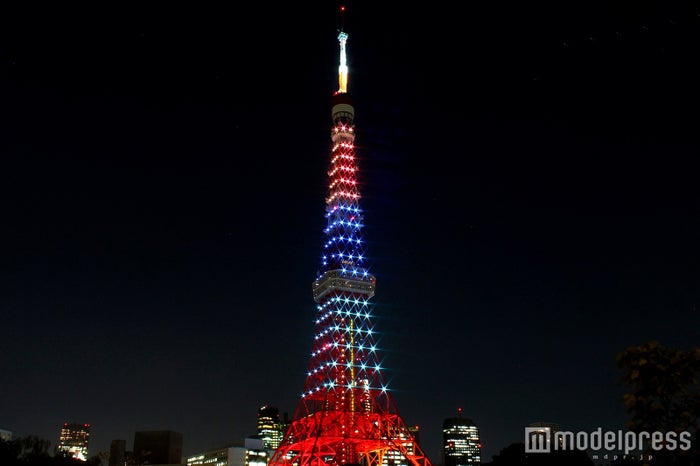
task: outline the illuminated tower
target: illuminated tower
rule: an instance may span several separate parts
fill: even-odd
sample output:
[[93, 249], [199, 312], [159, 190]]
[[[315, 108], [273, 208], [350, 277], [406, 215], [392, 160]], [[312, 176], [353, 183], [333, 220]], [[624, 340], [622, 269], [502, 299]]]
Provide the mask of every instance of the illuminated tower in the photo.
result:
[[61, 429], [60, 434], [59, 441], [56, 448], [59, 454], [85, 461], [88, 459], [88, 451], [90, 431], [90, 424], [74, 424], [64, 423]]
[[410, 429], [399, 415], [382, 377], [382, 369], [375, 341], [371, 299], [374, 295], [376, 282], [367, 267], [362, 236], [363, 219], [358, 186], [358, 167], [355, 154], [354, 107], [352, 97], [347, 93], [348, 71], [346, 60], [347, 34], [341, 30], [338, 36], [340, 47], [339, 90], [333, 94], [330, 164], [328, 169], [329, 185], [326, 200], [326, 223], [321, 265], [312, 286], [313, 296], [317, 304], [314, 339], [310, 365], [300, 403], [281, 443], [270, 461], [273, 466], [313, 466], [359, 464], [367, 466], [388, 465], [432, 466]]
[[443, 466], [462, 466], [477, 465], [481, 464], [481, 446], [478, 428], [472, 420], [467, 418], [462, 418], [462, 409], [458, 408], [458, 417], [448, 418], [443, 421]]

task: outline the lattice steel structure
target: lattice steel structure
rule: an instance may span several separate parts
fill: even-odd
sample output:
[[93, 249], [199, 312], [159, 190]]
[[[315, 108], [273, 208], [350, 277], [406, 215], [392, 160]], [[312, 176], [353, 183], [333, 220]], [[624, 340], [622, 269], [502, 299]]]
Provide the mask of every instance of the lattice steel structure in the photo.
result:
[[359, 464], [368, 466], [387, 465], [432, 466], [397, 411], [382, 377], [382, 368], [375, 341], [371, 299], [375, 292], [376, 281], [367, 268], [362, 235], [363, 220], [358, 183], [358, 168], [355, 151], [354, 104], [347, 91], [348, 73], [345, 50], [348, 35], [341, 31], [338, 37], [340, 48], [339, 87], [332, 100], [332, 121], [328, 195], [326, 199], [326, 225], [321, 268], [312, 286], [317, 308], [316, 327], [310, 366], [301, 400], [291, 423], [270, 462], [272, 466], [313, 466]]

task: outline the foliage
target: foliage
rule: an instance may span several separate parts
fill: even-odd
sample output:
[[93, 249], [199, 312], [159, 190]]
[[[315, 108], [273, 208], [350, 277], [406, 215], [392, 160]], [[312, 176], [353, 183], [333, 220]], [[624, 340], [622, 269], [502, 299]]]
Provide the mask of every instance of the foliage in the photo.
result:
[[500, 451], [498, 455], [494, 455], [493, 460], [489, 465], [494, 466], [593, 466], [593, 462], [585, 451], [572, 450], [568, 451], [553, 451], [549, 453], [541, 453], [537, 454], [525, 453], [525, 448], [524, 443], [513, 443]]
[[616, 359], [618, 368], [624, 371], [619, 381], [628, 388], [623, 397], [623, 402], [631, 418], [627, 425], [633, 432], [689, 432], [693, 435], [692, 446], [689, 451], [673, 450], [647, 451], [654, 456], [654, 464], [691, 464], [700, 465], [700, 450], [698, 446], [698, 434], [700, 414], [700, 348], [693, 348], [686, 351], [665, 347], [653, 340], [642, 345], [629, 348], [618, 354]]
[[699, 388], [700, 366], [700, 348], [695, 348], [685, 351], [664, 347], [654, 340], [639, 346], [629, 348], [617, 356], [617, 365], [624, 372], [620, 379], [621, 383], [628, 387], [628, 392], [624, 394], [623, 401], [631, 417], [628, 426], [634, 432], [647, 431], [697, 431], [700, 408], [700, 392]]
[[9, 441], [4, 441], [0, 440], [0, 465], [5, 466], [100, 466], [101, 461], [99, 457], [90, 458], [85, 462], [60, 454], [60, 453], [53, 456], [49, 454], [50, 441], [35, 436], [31, 436], [22, 437]]

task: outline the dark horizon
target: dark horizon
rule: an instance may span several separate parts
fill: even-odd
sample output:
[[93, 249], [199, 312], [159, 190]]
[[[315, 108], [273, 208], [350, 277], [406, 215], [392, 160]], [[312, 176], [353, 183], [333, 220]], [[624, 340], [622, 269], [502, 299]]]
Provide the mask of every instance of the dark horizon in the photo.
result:
[[[125, 439], [130, 449], [136, 430], [173, 430], [183, 433], [185, 456], [254, 433], [257, 408], [268, 403], [293, 416], [303, 386], [313, 339], [311, 283], [320, 265], [332, 94], [337, 73], [337, 5], [284, 7], [248, 4], [227, 9], [196, 7], [48, 7], [41, 12], [7, 11], [0, 33], [3, 206], [0, 374], [0, 429], [56, 441], [63, 422], [91, 423], [95, 449], [108, 452], [111, 439]], [[621, 429], [627, 420], [614, 355], [651, 339], [682, 350], [698, 345], [700, 201], [697, 184], [699, 78], [694, 62], [700, 43], [698, 10], [680, 2], [471, 5], [432, 4], [418, 9], [387, 1], [380, 6], [348, 2], [349, 89], [355, 100], [367, 252], [378, 280], [375, 309], [387, 379], [400, 414], [409, 425], [421, 425], [421, 444], [434, 463], [439, 463], [440, 425], [459, 408], [481, 428], [484, 462], [523, 436], [522, 428], [533, 421], [557, 422], [568, 430]]]

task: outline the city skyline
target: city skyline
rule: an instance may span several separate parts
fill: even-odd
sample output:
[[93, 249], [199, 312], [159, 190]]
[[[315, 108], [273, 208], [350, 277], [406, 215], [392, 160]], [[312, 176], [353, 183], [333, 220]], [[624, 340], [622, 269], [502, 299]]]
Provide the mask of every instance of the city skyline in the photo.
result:
[[[202, 8], [82, 9], [7, 12], [12, 21], [0, 33], [2, 159], [4, 214], [1, 303], [5, 337], [0, 348], [0, 428], [57, 442], [57, 427], [74, 418], [91, 424], [91, 451], [109, 451], [110, 442], [140, 431], [171, 429], [183, 433], [183, 456], [254, 433], [257, 410], [266, 403], [293, 414], [308, 370], [315, 308], [309, 285], [318, 270], [327, 164], [330, 96], [336, 84], [337, 5], [273, 8], [252, 5], [229, 12]], [[459, 407], [480, 427], [483, 462], [522, 436], [522, 428], [536, 421], [554, 422], [571, 430], [622, 429], [626, 420], [614, 355], [652, 339], [681, 350], [697, 344], [700, 216], [696, 174], [698, 148], [698, 72], [690, 63], [699, 46], [697, 10], [680, 3], [603, 6], [593, 3], [497, 7], [438, 4], [416, 10], [391, 1], [378, 6], [347, 2], [351, 84], [357, 102], [358, 156], [361, 168], [368, 254], [378, 281], [375, 312], [389, 388], [406, 423], [421, 426], [421, 444], [433, 463], [439, 459], [442, 420]]]

